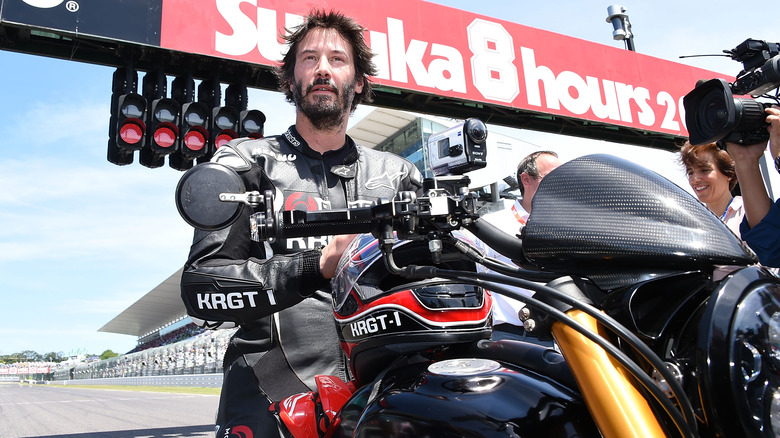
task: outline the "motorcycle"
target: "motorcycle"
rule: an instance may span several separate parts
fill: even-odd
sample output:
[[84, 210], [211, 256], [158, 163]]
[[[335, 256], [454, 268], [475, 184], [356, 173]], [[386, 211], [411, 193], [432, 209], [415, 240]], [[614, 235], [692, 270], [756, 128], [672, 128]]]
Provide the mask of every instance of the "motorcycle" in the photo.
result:
[[[246, 192], [236, 173], [216, 163], [203, 163], [184, 174], [177, 190], [177, 206], [184, 220], [196, 227], [213, 230], [230, 224], [243, 208], [252, 208], [252, 237], [258, 241], [311, 235], [367, 233], [356, 239], [343, 257], [334, 282], [334, 316], [354, 380], [344, 382], [334, 376], [318, 376], [316, 390], [278, 401], [275, 414], [293, 437], [396, 437], [599, 436], [780, 437], [780, 279], [758, 264], [754, 254], [717, 217], [681, 188], [641, 166], [610, 155], [589, 155], [566, 162], [544, 178], [535, 194], [531, 216], [518, 239], [479, 219], [476, 198], [464, 176], [427, 179], [422, 197], [408, 192], [365, 208], [329, 211], [275, 211], [272, 193]], [[490, 294], [501, 294], [524, 301], [527, 309], [522, 316], [527, 332], [554, 339], [554, 347], [520, 340], [491, 340]], [[516, 263], [508, 264], [487, 256], [470, 242], [475, 237]], [[518, 288], [534, 291], [533, 296], [519, 295]], [[477, 264], [490, 270], [479, 273]]]

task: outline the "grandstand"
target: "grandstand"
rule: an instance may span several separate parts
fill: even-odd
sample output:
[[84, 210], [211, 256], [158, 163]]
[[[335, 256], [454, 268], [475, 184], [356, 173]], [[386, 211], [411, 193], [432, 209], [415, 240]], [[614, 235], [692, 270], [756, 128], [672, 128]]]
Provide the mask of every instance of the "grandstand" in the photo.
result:
[[52, 380], [68, 380], [158, 376], [173, 375], [184, 375], [218, 373], [222, 373], [222, 359], [230, 338], [235, 330], [204, 331], [196, 335], [177, 342], [148, 348], [100, 361], [75, 363], [76, 365], [54, 366]]
[[104, 360], [71, 360], [50, 366], [50, 374], [40, 380], [65, 380], [92, 379], [221, 373], [223, 356], [230, 338], [236, 330], [205, 330], [193, 324], [187, 315], [179, 295], [180, 269], [102, 327], [99, 331], [138, 336], [138, 342], [135, 348], [116, 357]]

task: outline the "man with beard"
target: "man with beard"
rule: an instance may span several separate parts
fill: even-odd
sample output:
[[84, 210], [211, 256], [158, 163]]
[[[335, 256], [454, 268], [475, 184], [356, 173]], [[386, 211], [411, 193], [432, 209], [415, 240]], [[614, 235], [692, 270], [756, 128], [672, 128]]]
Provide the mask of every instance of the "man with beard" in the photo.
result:
[[[197, 230], [181, 280], [181, 294], [189, 315], [204, 327], [221, 328], [238, 326], [224, 357], [224, 378], [217, 420], [217, 438], [237, 435], [263, 437], [279, 434], [275, 419], [269, 412], [269, 405], [290, 395], [315, 389], [314, 375], [335, 375], [347, 381], [346, 366], [333, 319], [329, 279], [334, 275], [338, 260], [354, 236], [281, 239], [272, 243], [251, 241], [248, 211], [229, 228], [215, 231]], [[315, 11], [285, 37], [289, 48], [277, 72], [281, 90], [296, 107], [296, 122], [283, 135], [258, 139], [237, 139], [220, 148], [211, 159], [237, 170], [248, 190], [273, 190], [275, 208], [317, 210], [367, 206], [380, 198], [391, 198], [399, 191], [421, 191], [421, 174], [410, 162], [395, 155], [358, 146], [346, 134], [348, 118], [360, 101], [371, 101], [370, 76], [376, 74], [370, 50], [363, 38], [364, 28], [340, 13]]]

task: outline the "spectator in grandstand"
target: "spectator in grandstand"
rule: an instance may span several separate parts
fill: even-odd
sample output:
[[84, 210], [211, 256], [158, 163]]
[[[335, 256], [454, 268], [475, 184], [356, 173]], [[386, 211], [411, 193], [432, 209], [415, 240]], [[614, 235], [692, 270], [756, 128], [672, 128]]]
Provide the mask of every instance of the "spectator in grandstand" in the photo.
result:
[[159, 337], [139, 344], [134, 348], [126, 353], [129, 354], [160, 346], [171, 344], [197, 335], [205, 330], [192, 323], [186, 325]]
[[[280, 433], [268, 409], [272, 401], [315, 388], [314, 376], [328, 373], [346, 379], [346, 367], [333, 320], [329, 279], [333, 276], [339, 258], [354, 236], [336, 236], [323, 248], [319, 246], [329, 238], [287, 239], [257, 244], [250, 239], [249, 211], [228, 228], [216, 231], [197, 230], [181, 280], [182, 298], [192, 319], [211, 328], [241, 326], [231, 340], [224, 357], [224, 380], [217, 419], [217, 437], [227, 436], [226, 431], [242, 425], [256, 437], [274, 436]], [[286, 209], [330, 209], [367, 205], [380, 198], [391, 198], [399, 191], [420, 191], [421, 173], [409, 162], [399, 156], [358, 146], [346, 133], [349, 116], [361, 101], [370, 101], [372, 91], [369, 76], [377, 74], [370, 51], [363, 38], [364, 28], [348, 17], [336, 12], [314, 11], [285, 37], [289, 47], [277, 71], [281, 90], [296, 107], [296, 122], [282, 135], [257, 139], [237, 139], [219, 149], [212, 160], [235, 168], [250, 191], [275, 188], [276, 204]]]
[[741, 196], [734, 196], [732, 192], [738, 183], [734, 161], [727, 151], [720, 149], [716, 143], [697, 145], [686, 142], [681, 149], [680, 160], [685, 169], [689, 184], [697, 197], [704, 204], [717, 216], [738, 236], [740, 224], [745, 213]]
[[[740, 226], [741, 237], [756, 253], [763, 266], [780, 267], [780, 198], [773, 203], [768, 194], [760, 169], [759, 160], [766, 150], [767, 144], [741, 145], [727, 142], [727, 149], [735, 161], [736, 175], [739, 182], [743, 199], [745, 214]], [[776, 170], [780, 173], [780, 107], [775, 106], [766, 109], [769, 134], [769, 148]]]

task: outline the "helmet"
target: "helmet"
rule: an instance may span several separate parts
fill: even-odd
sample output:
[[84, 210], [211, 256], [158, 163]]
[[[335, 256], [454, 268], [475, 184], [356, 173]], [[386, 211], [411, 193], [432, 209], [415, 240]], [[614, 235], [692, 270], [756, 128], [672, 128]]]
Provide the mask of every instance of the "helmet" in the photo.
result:
[[[376, 239], [368, 233], [357, 237], [343, 254], [332, 282], [334, 314], [342, 346], [348, 358], [353, 377], [361, 384], [372, 380], [395, 359], [402, 355], [434, 351], [446, 346], [473, 342], [491, 336], [491, 303], [490, 294], [480, 287], [442, 278], [430, 278], [422, 280], [411, 280], [388, 272]], [[426, 241], [396, 240], [393, 251], [394, 259], [399, 266], [413, 265], [434, 265]], [[453, 243], [443, 241], [442, 260], [436, 267], [476, 272], [475, 264], [455, 255], [460, 255]], [[462, 233], [455, 236], [467, 240]]]

